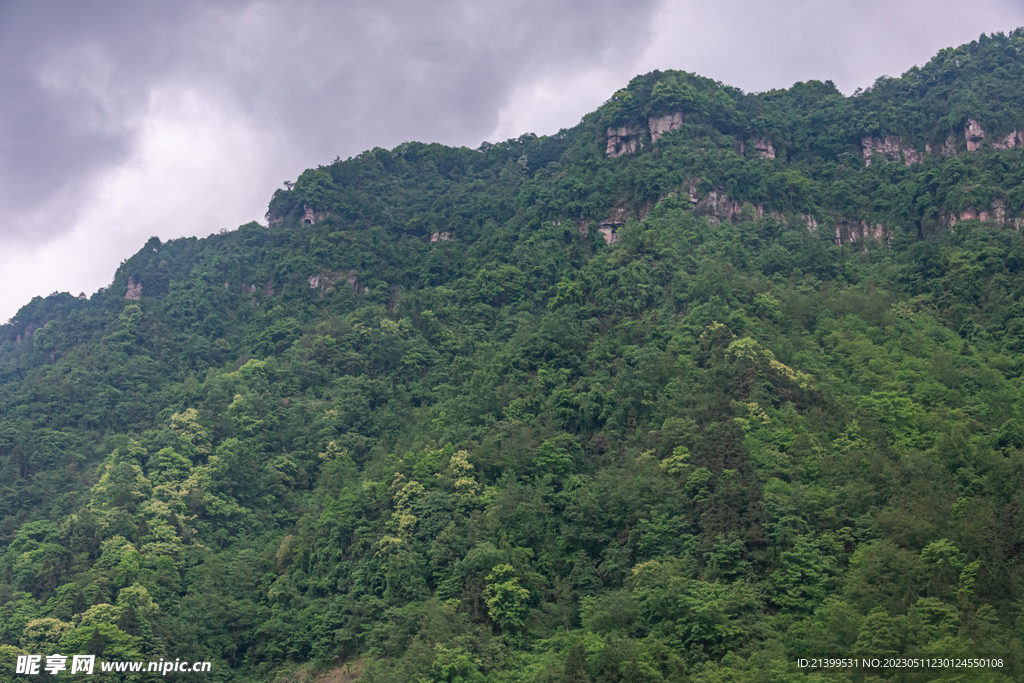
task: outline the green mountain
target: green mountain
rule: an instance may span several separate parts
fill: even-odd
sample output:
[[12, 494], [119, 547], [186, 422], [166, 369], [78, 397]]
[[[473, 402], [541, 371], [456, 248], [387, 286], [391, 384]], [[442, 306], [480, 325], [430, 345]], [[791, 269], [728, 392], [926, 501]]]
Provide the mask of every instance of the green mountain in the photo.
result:
[[[209, 681], [359, 679], [374, 682], [1012, 680], [1011, 661], [1024, 663], [1024, 94], [1024, 29], [940, 52], [930, 63], [846, 98], [828, 81], [752, 95], [686, 72], [641, 75], [573, 129], [469, 149], [411, 142], [306, 171], [271, 199], [266, 221], [203, 239], [151, 240], [119, 268], [110, 287], [85, 300], [61, 293], [29, 302], [0, 332], [0, 682], [12, 680], [19, 654], [98, 654], [101, 660], [210, 660]], [[975, 669], [814, 671], [797, 666], [800, 657], [891, 655], [994, 657], [1003, 668]], [[119, 673], [103, 680], [141, 680], [146, 674]]]

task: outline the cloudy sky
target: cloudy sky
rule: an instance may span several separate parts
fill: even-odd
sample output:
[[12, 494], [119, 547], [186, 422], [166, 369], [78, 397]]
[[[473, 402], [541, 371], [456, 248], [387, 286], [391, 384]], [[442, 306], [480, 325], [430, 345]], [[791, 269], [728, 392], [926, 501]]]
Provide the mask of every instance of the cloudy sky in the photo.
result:
[[506, 0], [502, 2], [379, 0], [373, 3], [317, 0], [136, 0], [120, 3], [77, 0], [26, 2], [0, 0], [0, 322], [33, 297], [56, 291], [91, 292], [110, 283], [114, 270], [150, 237], [202, 236], [263, 218], [271, 192], [309, 167], [410, 140], [472, 146], [533, 132], [545, 135], [575, 124], [638, 73], [671, 67], [696, 72], [749, 91], [761, 91], [809, 79], [832, 80], [846, 93], [925, 62], [939, 49], [1024, 25], [1024, 0], [927, 1], [833, 0], [633, 0]]

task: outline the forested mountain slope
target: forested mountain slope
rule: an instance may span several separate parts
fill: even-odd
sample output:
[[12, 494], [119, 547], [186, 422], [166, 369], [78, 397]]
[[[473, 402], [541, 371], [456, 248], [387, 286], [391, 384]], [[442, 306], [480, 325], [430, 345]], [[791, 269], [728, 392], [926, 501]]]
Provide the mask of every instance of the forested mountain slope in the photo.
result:
[[787, 90], [752, 95], [681, 71], [640, 75], [573, 129], [469, 149], [410, 143], [309, 170], [271, 199], [266, 221], [204, 239], [152, 240], [119, 268], [110, 287], [85, 300], [61, 293], [29, 302], [0, 332], [0, 677], [11, 681], [18, 653], [102, 653], [103, 659], [212, 659], [211, 680], [294, 680], [339, 665], [369, 681], [749, 681], [852, 680], [796, 669], [798, 656], [909, 653], [1024, 657], [1024, 301], [1024, 30], [943, 51], [926, 65], [846, 98], [830, 83], [800, 83]]

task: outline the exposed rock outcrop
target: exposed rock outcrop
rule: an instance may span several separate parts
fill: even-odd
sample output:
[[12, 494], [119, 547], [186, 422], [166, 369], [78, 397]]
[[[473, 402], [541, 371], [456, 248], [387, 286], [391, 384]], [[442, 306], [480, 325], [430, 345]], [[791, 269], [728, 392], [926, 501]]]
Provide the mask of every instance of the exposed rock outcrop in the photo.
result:
[[[981, 125], [975, 119], [968, 119], [964, 128], [964, 136], [968, 152], [976, 152], [984, 146], [987, 135]], [[1024, 131], [1015, 130], [1008, 134], [991, 140], [988, 145], [995, 150], [1004, 150], [1024, 148]], [[934, 153], [944, 156], [956, 156], [956, 138], [954, 134], [950, 133], [941, 147], [933, 148], [930, 144], [926, 144], [926, 153]]]
[[[748, 218], [763, 218], [765, 215], [785, 223], [785, 217], [781, 212], [770, 210], [766, 212], [761, 204], [753, 204], [730, 199], [726, 193], [713, 190], [708, 192], [702, 197], [698, 197], [699, 181], [691, 180], [687, 187], [690, 202], [694, 205], [694, 211], [696, 215], [705, 216], [713, 224], [720, 222], [734, 222], [741, 219], [741, 214], [747, 212]], [[808, 217], [808, 226], [814, 219]], [[815, 221], [814, 228], [818, 227]]]
[[333, 290], [334, 284], [345, 279], [355, 292], [359, 293], [358, 276], [358, 272], [354, 270], [346, 271], [333, 271], [325, 269], [320, 274], [312, 276], [306, 280], [312, 289], [322, 289], [321, 296], [325, 293]]
[[682, 112], [677, 112], [657, 117], [650, 117], [648, 122], [652, 141], [655, 144], [665, 132], [679, 128], [685, 120], [685, 118]]
[[264, 294], [268, 296], [273, 296], [275, 293], [272, 284], [272, 279], [268, 279], [264, 286]]
[[619, 238], [617, 233], [618, 229], [625, 226], [626, 220], [626, 209], [617, 207], [611, 209], [608, 218], [598, 224], [598, 230], [608, 244], [617, 242]]
[[[992, 222], [1004, 227], [1008, 222], [1005, 203], [1000, 199], [994, 199], [991, 206], [987, 209], [980, 209], [973, 207], [968, 207], [961, 210], [959, 214], [951, 213], [944, 219], [944, 223], [951, 229], [960, 221], [977, 220], [984, 222]], [[1024, 218], [1018, 217], [1012, 219], [1012, 224], [1017, 231], [1024, 223]]]
[[316, 218], [315, 214], [312, 208], [308, 205], [304, 205], [304, 216], [302, 222], [310, 225], [315, 224]]
[[834, 244], [841, 245], [862, 242], [868, 239], [872, 239], [889, 244], [893, 237], [893, 233], [882, 223], [871, 223], [863, 220], [850, 223], [846, 222], [837, 222], [834, 226]]
[[992, 148], [996, 150], [1003, 150], [1020, 148], [1024, 148], [1024, 131], [1015, 131], [1002, 138], [997, 140], [993, 140], [991, 144]]
[[908, 167], [913, 164], [923, 162], [923, 155], [912, 147], [905, 144], [898, 136], [888, 136], [883, 139], [865, 135], [862, 139], [862, 149], [866, 166], [870, 166], [872, 156], [877, 153], [881, 155], [888, 161], [903, 161]]
[[956, 156], [956, 138], [952, 132], [947, 135], [942, 151], [940, 152], [945, 156]]
[[601, 225], [598, 229], [607, 244], [612, 244], [618, 241], [619, 237], [616, 229], [611, 226], [605, 225]]
[[697, 191], [700, 187], [700, 180], [691, 180], [686, 188], [690, 196], [690, 204], [696, 204], [701, 201], [697, 196]]
[[[970, 220], [978, 220], [980, 217], [979, 212], [973, 208], [969, 207], [962, 210], [959, 215], [955, 214], [950, 214], [948, 221], [951, 228], [957, 224], [958, 222]], [[981, 212], [986, 214], [987, 218], [987, 212]]]
[[[742, 211], [743, 203], [729, 198], [725, 192], [719, 193], [715, 191], [709, 191], [702, 199], [696, 202], [698, 209], [701, 209], [714, 219], [730, 222]], [[695, 197], [691, 186], [691, 201], [694, 201]]]
[[340, 274], [329, 271], [323, 271], [321, 274], [312, 276], [307, 280], [311, 288], [321, 288], [326, 290], [336, 282], [340, 278]]
[[1000, 225], [1004, 225], [1006, 220], [1006, 211], [1004, 202], [998, 199], [994, 199], [992, 205], [992, 210], [993, 220]]
[[131, 300], [137, 300], [141, 299], [142, 293], [142, 283], [136, 283], [133, 278], [129, 276], [125, 298]]
[[982, 142], [986, 137], [985, 132], [977, 121], [973, 119], [969, 119], [965, 125], [965, 137], [968, 152], [973, 152], [978, 150], [981, 146]]
[[[694, 207], [695, 214], [705, 216], [712, 223], [755, 219], [772, 218], [787, 226], [793, 225], [793, 220], [787, 220], [786, 215], [776, 210], [766, 209], [763, 205], [737, 201], [728, 197], [726, 193], [718, 191], [709, 191], [702, 197], [698, 197], [699, 183], [691, 180], [687, 187], [689, 198]], [[891, 242], [893, 234], [884, 224], [865, 221], [857, 221], [849, 222], [841, 221], [831, 225], [834, 232], [833, 242], [838, 245], [850, 244], [868, 239], [878, 240], [887, 244]], [[800, 220], [795, 225], [804, 225], [809, 232], [816, 233], [821, 226], [817, 217], [811, 214], [800, 214], [789, 218]]]
[[751, 141], [755, 148], [762, 157], [772, 159], [776, 158], [776, 151], [769, 137], [755, 137], [751, 139]]
[[[30, 339], [33, 335], [35, 330], [36, 330], [43, 326], [33, 322], [30, 322], [25, 325], [24, 331], [24, 339], [26, 340]], [[18, 342], [22, 341], [22, 334], [18, 334], [15, 341]]]
[[630, 154], [635, 152], [642, 147], [640, 132], [635, 130], [630, 126], [617, 127], [619, 128], [609, 127], [607, 130], [607, 138], [606, 157], [616, 157], [626, 154]]
[[431, 234], [430, 243], [435, 243], [439, 241], [451, 241], [453, 237], [451, 232], [435, 232]]
[[610, 210], [608, 218], [600, 223], [599, 226], [609, 226], [618, 228], [624, 226], [626, 221], [626, 209], [617, 207]]
[[956, 156], [956, 139], [953, 133], [949, 133], [946, 138], [942, 146], [935, 148], [934, 149], [930, 143], [926, 143], [925, 150], [927, 154], [938, 154], [942, 156]]

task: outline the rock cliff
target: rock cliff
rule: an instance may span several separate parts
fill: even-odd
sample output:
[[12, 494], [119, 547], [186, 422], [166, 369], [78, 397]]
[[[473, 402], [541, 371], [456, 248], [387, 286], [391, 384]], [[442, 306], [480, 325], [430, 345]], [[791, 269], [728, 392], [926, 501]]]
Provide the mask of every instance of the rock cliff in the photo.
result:
[[133, 278], [129, 276], [125, 298], [131, 300], [137, 300], [141, 299], [142, 293], [142, 282], [136, 283]]
[[776, 151], [769, 137], [755, 137], [751, 139], [751, 141], [755, 148], [763, 158], [776, 159]]
[[[729, 198], [725, 192], [713, 190], [699, 197], [699, 181], [693, 180], [687, 184], [687, 190], [696, 215], [704, 216], [712, 223], [757, 219], [769, 217], [787, 226], [793, 226], [793, 219], [798, 221], [796, 225], [804, 225], [809, 232], [816, 233], [820, 227], [818, 218], [810, 214], [790, 215], [789, 219], [779, 211], [767, 209], [762, 205], [739, 201]], [[857, 243], [869, 239], [880, 241], [888, 244], [893, 239], [893, 233], [882, 223], [864, 221], [848, 221], [840, 219], [828, 220], [833, 236], [832, 241], [837, 245]]]
[[839, 221], [834, 224], [834, 244], [842, 245], [865, 241], [871, 239], [889, 244], [893, 237], [892, 233], [883, 223], [872, 223], [865, 220], [851, 222]]
[[1024, 148], [1024, 131], [1014, 131], [1000, 139], [991, 141], [992, 148], [998, 150], [1003, 150], [1020, 148]]
[[619, 238], [617, 232], [618, 229], [625, 226], [626, 220], [626, 209], [617, 207], [610, 210], [608, 218], [598, 224], [598, 230], [607, 243], [610, 244], [617, 242]]
[[861, 141], [863, 154], [866, 166], [870, 166], [872, 156], [877, 153], [889, 161], [903, 161], [908, 167], [913, 164], [923, 162], [923, 154], [903, 142], [902, 138], [895, 136], [888, 136], [883, 139], [869, 136], [864, 136]]
[[956, 156], [956, 139], [953, 133], [949, 133], [946, 138], [942, 146], [938, 147], [933, 147], [930, 143], [926, 143], [925, 150], [926, 154], [937, 154], [943, 156]]
[[973, 119], [969, 119], [965, 125], [965, 137], [968, 152], [973, 152], [978, 150], [981, 146], [982, 142], [986, 137], [985, 132], [977, 121]]
[[321, 297], [325, 293], [333, 290], [334, 284], [342, 280], [346, 280], [351, 288], [358, 293], [359, 292], [358, 277], [358, 272], [354, 270], [346, 271], [332, 271], [324, 268], [318, 275], [310, 276], [307, 281], [311, 288], [316, 289], [321, 289]]
[[665, 132], [679, 128], [684, 122], [685, 118], [682, 112], [677, 112], [657, 117], [650, 117], [648, 122], [652, 141], [655, 144]]
[[610, 127], [607, 130], [607, 136], [606, 157], [618, 157], [624, 154], [632, 154], [642, 147], [641, 133], [630, 126], [625, 126], [616, 128]]
[[1006, 215], [1006, 207], [1004, 202], [998, 198], [993, 200], [990, 207], [986, 209], [980, 209], [973, 207], [966, 207], [958, 213], [950, 213], [943, 221], [951, 230], [958, 222], [970, 220], [978, 220], [984, 222], [992, 222], [1002, 226], [1010, 224], [1018, 231], [1024, 226], [1024, 217], [1013, 218], [1011, 222]]

